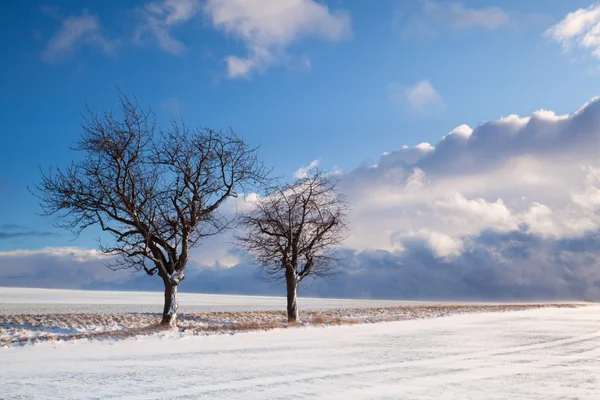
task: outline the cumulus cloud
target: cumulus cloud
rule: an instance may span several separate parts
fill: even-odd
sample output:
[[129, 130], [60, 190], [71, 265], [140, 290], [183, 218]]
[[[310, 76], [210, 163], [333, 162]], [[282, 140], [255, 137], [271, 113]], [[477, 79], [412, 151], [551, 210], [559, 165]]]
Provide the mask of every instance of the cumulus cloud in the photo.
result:
[[319, 166], [319, 160], [314, 160], [309, 163], [309, 165], [300, 167], [299, 169], [295, 171], [294, 176], [294, 178], [298, 179], [302, 179], [307, 177], [309, 172], [310, 171], [315, 168]]
[[[375, 166], [358, 168], [343, 176], [342, 184], [353, 207], [353, 232], [349, 247], [357, 249], [383, 249], [394, 251], [404, 248], [404, 240], [412, 240], [416, 235], [425, 236], [429, 242], [446, 243], [454, 252], [467, 247], [442, 239], [448, 237], [467, 243], [465, 239], [490, 229], [505, 233], [524, 229], [531, 234], [558, 240], [568, 237], [580, 237], [600, 229], [600, 220], [598, 212], [599, 164], [600, 101], [596, 99], [570, 115], [559, 115], [543, 110], [535, 112], [529, 117], [510, 116], [485, 122], [474, 128], [462, 125], [447, 133], [435, 146], [425, 143], [384, 154]], [[446, 250], [436, 252], [442, 256]]]
[[508, 25], [510, 21], [509, 15], [499, 7], [493, 6], [482, 8], [470, 8], [459, 2], [444, 2], [424, 1], [419, 15], [413, 17], [405, 27], [404, 32], [405, 37], [432, 37], [436, 36], [441, 28], [446, 27], [453, 29], [460, 30], [475, 28], [481, 28], [489, 30], [494, 30]]
[[435, 144], [423, 143], [384, 153], [376, 164], [360, 167], [342, 175], [341, 186], [352, 206], [351, 235], [345, 245], [351, 250], [342, 268], [343, 273], [332, 282], [315, 284], [331, 296], [352, 293], [368, 297], [537, 299], [546, 298], [599, 298], [600, 278], [598, 241], [600, 233], [600, 99], [593, 99], [569, 115], [559, 115], [547, 110], [539, 110], [526, 117], [511, 115], [482, 123], [475, 127], [460, 125], [446, 134]]
[[561, 44], [565, 50], [577, 47], [590, 51], [594, 56], [600, 58], [600, 3], [595, 3], [586, 8], [581, 8], [569, 13], [560, 21], [545, 31], [544, 35]]
[[[339, 188], [346, 196], [351, 206], [350, 223], [351, 233], [344, 245], [346, 249], [339, 275], [331, 280], [314, 282], [301, 290], [300, 294], [345, 297], [459, 299], [600, 299], [600, 146], [600, 99], [593, 99], [571, 114], [559, 115], [547, 110], [539, 110], [528, 116], [510, 115], [473, 126], [461, 125], [449, 131], [436, 144], [422, 143], [384, 153], [376, 164], [357, 168], [339, 174]], [[281, 287], [265, 285], [245, 257], [218, 241], [201, 247], [185, 282], [187, 290], [248, 293], [283, 293]], [[247, 205], [242, 198], [227, 204], [226, 213]], [[229, 255], [228, 263], [219, 263]], [[122, 285], [138, 284], [130, 280]]]
[[203, 8], [205, 14], [215, 28], [242, 42], [246, 48], [247, 54], [243, 56], [229, 54], [225, 59], [227, 66], [227, 74], [229, 78], [247, 77], [254, 71], [260, 72], [284, 59], [288, 46], [302, 38], [310, 37], [332, 41], [339, 41], [350, 33], [350, 18], [346, 11], [332, 11], [324, 4], [311, 0], [291, 0], [287, 1], [271, 0], [207, 0]]
[[155, 0], [147, 3], [137, 11], [141, 21], [135, 32], [135, 41], [142, 42], [148, 37], [155, 42], [164, 51], [172, 54], [179, 55], [185, 52], [187, 48], [184, 44], [173, 36], [172, 30], [187, 23], [193, 19], [200, 10], [201, 6], [199, 0]]
[[417, 112], [430, 111], [443, 105], [442, 98], [434, 88], [429, 80], [421, 80], [407, 87], [394, 83], [388, 84], [388, 90], [391, 101], [396, 104], [406, 105], [410, 109]]
[[80, 15], [71, 15], [61, 20], [61, 25], [57, 31], [50, 37], [42, 53], [42, 58], [47, 61], [51, 62], [56, 61], [73, 53], [79, 48], [86, 46], [94, 47], [99, 49], [105, 53], [109, 53], [114, 49], [114, 44], [102, 33], [102, 29], [97, 16], [84, 10]]

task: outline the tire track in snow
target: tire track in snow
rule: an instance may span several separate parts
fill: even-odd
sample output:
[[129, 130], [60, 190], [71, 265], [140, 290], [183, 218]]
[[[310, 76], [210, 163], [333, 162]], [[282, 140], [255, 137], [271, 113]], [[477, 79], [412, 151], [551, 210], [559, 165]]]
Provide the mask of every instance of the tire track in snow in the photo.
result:
[[[533, 364], [520, 364], [516, 363], [510, 371], [499, 370], [496, 366], [484, 367], [490, 363], [489, 357], [520, 354], [526, 352], [586, 343], [600, 343], [600, 332], [563, 339], [552, 340], [529, 345], [516, 346], [511, 348], [475, 352], [453, 356], [437, 357], [419, 360], [366, 365], [330, 371], [323, 370], [307, 373], [269, 377], [262, 376], [255, 378], [236, 380], [205, 386], [200, 388], [194, 385], [185, 388], [177, 387], [161, 392], [159, 398], [175, 396], [192, 396], [215, 395], [221, 392], [239, 392], [245, 389], [288, 385], [292, 384], [298, 385], [303, 382], [336, 378], [341, 378], [367, 374], [382, 374], [388, 372], [411, 368], [426, 367], [432, 364], [445, 365], [451, 365], [459, 370], [462, 363], [465, 367], [458, 372], [449, 374], [442, 369], [437, 373], [429, 376], [411, 378], [411, 385], [419, 386], [419, 382], [426, 383], [434, 379], [441, 383], [461, 382], [473, 375], [472, 369], [477, 369], [476, 377], [470, 379], [486, 379], [503, 376], [527, 373], [537, 369], [551, 367], [556, 361], [552, 359], [542, 362], [538, 361]], [[440, 376], [444, 376], [444, 380], [440, 382]]]

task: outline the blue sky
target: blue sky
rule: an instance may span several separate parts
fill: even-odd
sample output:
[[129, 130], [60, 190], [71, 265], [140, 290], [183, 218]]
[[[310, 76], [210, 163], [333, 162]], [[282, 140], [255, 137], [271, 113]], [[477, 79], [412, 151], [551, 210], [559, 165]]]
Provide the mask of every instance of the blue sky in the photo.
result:
[[[402, 145], [419, 154], [425, 142], [436, 148], [442, 137], [463, 123], [475, 129], [480, 123], [513, 114], [528, 116], [540, 109], [552, 110], [556, 115], [573, 113], [600, 92], [600, 40], [593, 32], [600, 27], [599, 6], [589, 1], [396, 1], [226, 0], [60, 1], [4, 1], [0, 6], [1, 25], [0, 100], [3, 144], [0, 148], [0, 251], [34, 250], [47, 247], [93, 249], [95, 231], [73, 241], [71, 234], [52, 228], [52, 219], [38, 216], [39, 206], [27, 188], [39, 181], [39, 167], [68, 164], [76, 155], [69, 149], [78, 138], [82, 112], [86, 103], [94, 110], [115, 108], [117, 89], [136, 96], [143, 105], [152, 107], [163, 125], [171, 118], [183, 118], [187, 124], [219, 128], [231, 127], [251, 144], [260, 144], [260, 157], [279, 174], [291, 179], [298, 168], [317, 159], [325, 169], [340, 169], [344, 177], [358, 185], [347, 190], [360, 193], [362, 171], [390, 159], [381, 154], [403, 154]], [[485, 201], [493, 205], [499, 198], [514, 215], [520, 212], [513, 202], [513, 189], [499, 189], [489, 180], [481, 184], [486, 190], [469, 198], [468, 189], [459, 193], [467, 201]], [[440, 239], [447, 249], [467, 235], [479, 235], [494, 225], [448, 233], [436, 225], [428, 228], [429, 241]], [[388, 228], [385, 240], [365, 247], [358, 237], [349, 249], [399, 251]], [[357, 205], [356, 232], [379, 228], [372, 218]], [[547, 205], [553, 211], [566, 205], [550, 196], [527, 203]], [[435, 172], [400, 157], [410, 168], [403, 172], [410, 178], [417, 167], [435, 179]], [[407, 209], [400, 210], [394, 226], [404, 226]], [[579, 160], [580, 154], [563, 152], [561, 160]], [[421, 227], [401, 234], [413, 238]], [[576, 176], [565, 173], [560, 179], [571, 182]], [[555, 239], [573, 238], [563, 230]], [[585, 167], [594, 167], [593, 153]]]

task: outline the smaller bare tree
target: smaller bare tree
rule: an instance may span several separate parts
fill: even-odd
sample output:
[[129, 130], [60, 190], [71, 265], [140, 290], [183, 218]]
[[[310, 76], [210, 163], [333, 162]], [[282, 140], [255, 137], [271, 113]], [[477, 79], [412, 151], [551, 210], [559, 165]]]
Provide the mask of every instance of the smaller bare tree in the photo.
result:
[[241, 214], [240, 221], [245, 233], [235, 236], [241, 248], [249, 252], [265, 274], [274, 280], [285, 278], [287, 290], [287, 311], [288, 321], [293, 322], [298, 320], [297, 286], [303, 279], [309, 276], [314, 278], [332, 275], [339, 257], [337, 250], [343, 239], [347, 226], [346, 218], [349, 208], [343, 197], [336, 190], [337, 181], [321, 171], [313, 169], [304, 177], [291, 184], [280, 185], [270, 190], [265, 197], [256, 201], [250, 211]]

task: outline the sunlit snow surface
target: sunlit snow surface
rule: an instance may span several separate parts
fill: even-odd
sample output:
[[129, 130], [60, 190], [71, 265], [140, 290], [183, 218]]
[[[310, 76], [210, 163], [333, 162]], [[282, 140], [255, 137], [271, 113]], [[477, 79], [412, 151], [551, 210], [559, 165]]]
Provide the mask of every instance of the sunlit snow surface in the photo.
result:
[[109, 398], [144, 399], [182, 398], [193, 399], [532, 399], [600, 399], [600, 306], [566, 309], [542, 309], [505, 313], [470, 314], [423, 320], [347, 326], [298, 328], [228, 335], [176, 337], [154, 336], [118, 341], [80, 341], [38, 344], [24, 347], [0, 348], [0, 399]]

